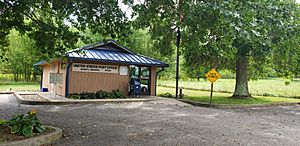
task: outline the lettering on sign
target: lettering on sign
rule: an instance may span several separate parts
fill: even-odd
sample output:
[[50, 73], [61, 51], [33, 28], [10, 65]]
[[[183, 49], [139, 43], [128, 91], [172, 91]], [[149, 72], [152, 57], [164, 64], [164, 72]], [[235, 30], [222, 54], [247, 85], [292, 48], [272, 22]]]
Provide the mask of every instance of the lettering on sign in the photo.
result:
[[104, 65], [92, 64], [88, 64], [74, 63], [72, 67], [72, 71], [87, 72], [91, 72], [108, 73], [118, 73], [118, 66], [116, 65]]
[[213, 69], [209, 71], [209, 72], [205, 74], [206, 78], [212, 83], [213, 83], [221, 77], [221, 75], [217, 72], [215, 68], [213, 68]]

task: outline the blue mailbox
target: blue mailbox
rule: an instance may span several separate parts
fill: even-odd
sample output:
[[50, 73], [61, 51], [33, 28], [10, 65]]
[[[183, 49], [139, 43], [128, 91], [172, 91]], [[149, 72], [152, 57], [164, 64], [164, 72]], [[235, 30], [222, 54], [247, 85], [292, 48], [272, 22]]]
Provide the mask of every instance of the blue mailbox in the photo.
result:
[[130, 81], [130, 95], [136, 97], [139, 95], [140, 95], [141, 90], [141, 86], [140, 79], [134, 79], [133, 77]]

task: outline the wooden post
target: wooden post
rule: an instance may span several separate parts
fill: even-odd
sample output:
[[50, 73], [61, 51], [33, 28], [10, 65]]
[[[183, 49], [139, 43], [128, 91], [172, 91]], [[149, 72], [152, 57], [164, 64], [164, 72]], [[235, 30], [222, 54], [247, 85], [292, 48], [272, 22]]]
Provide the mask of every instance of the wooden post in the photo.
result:
[[182, 90], [182, 88], [180, 88], [179, 96], [182, 100], [183, 97]]

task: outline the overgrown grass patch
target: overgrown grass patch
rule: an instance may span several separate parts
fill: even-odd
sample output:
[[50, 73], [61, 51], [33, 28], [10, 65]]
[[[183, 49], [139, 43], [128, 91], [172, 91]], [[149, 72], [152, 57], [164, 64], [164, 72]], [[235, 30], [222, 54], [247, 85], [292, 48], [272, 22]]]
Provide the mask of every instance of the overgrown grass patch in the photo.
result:
[[[212, 101], [213, 104], [261, 104], [266, 104], [285, 103], [300, 103], [300, 99], [291, 98], [275, 97], [256, 96], [252, 98], [242, 99], [231, 98], [232, 94], [228, 93], [215, 93], [214, 91]], [[184, 99], [192, 100], [194, 101], [208, 103], [210, 102], [210, 92], [206, 91], [187, 90], [183, 89]], [[157, 92], [158, 94], [169, 93], [175, 95], [175, 88], [159, 87], [157, 88]]]

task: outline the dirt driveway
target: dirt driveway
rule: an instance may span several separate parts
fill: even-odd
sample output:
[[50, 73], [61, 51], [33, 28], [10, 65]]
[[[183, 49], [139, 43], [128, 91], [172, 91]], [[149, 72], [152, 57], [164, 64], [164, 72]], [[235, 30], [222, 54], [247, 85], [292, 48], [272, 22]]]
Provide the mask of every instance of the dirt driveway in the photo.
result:
[[181, 145], [185, 146], [190, 145], [270, 145], [299, 145], [300, 141], [300, 106], [264, 108], [230, 109], [216, 109], [188, 106], [176, 102], [172, 100], [162, 100], [147, 102], [121, 103], [97, 104], [61, 105], [19, 105], [12, 95], [0, 94], [0, 118], [8, 119], [11, 114], [22, 113], [26, 112], [33, 108], [39, 109], [39, 118], [46, 124], [52, 125], [63, 129], [63, 138], [52, 145], [76, 145], [80, 146], [105, 145], [109, 146], [124, 145], [147, 145], [151, 146], [156, 145]]

